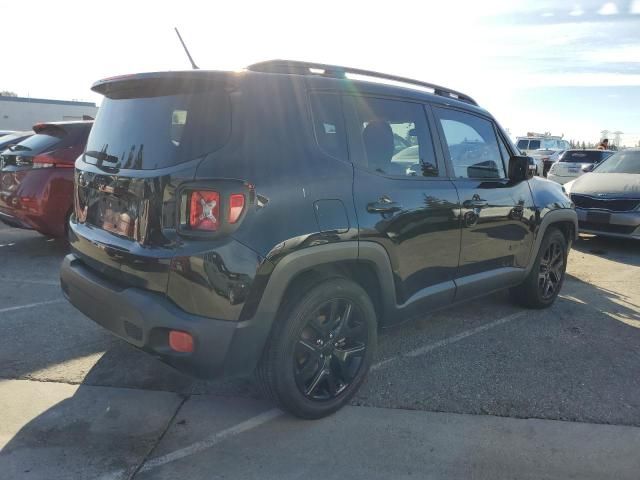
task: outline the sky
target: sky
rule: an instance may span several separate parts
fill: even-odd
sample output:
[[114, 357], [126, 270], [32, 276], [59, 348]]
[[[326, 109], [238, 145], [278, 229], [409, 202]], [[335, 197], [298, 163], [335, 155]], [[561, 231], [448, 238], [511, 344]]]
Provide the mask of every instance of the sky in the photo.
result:
[[514, 138], [529, 131], [550, 132], [571, 139], [598, 142], [601, 130], [622, 131], [622, 144], [637, 145], [640, 139], [640, 0], [532, 1], [528, 0], [352, 1], [222, 1], [70, 0], [58, 2], [28, 1], [29, 16], [6, 22], [7, 0], [0, 0], [3, 21], [2, 37], [13, 45], [1, 55], [4, 60], [0, 73], [0, 90], [11, 90], [22, 96], [100, 101], [100, 97], [89, 90], [92, 83], [101, 78], [135, 72], [189, 69], [189, 63], [172, 28], [177, 25], [197, 64], [203, 69], [236, 70], [255, 62], [275, 58], [305, 60], [364, 68], [424, 80], [468, 93], [496, 117]]

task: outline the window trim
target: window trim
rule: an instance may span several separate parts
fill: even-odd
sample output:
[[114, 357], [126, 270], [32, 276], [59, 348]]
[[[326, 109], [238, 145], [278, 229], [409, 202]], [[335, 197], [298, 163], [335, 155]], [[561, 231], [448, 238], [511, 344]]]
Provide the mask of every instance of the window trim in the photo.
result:
[[[437, 113], [436, 109], [440, 109], [453, 111], [477, 117], [483, 120], [488, 121], [491, 125], [497, 140], [499, 133], [496, 122], [490, 117], [471, 111], [462, 108], [458, 108], [450, 106], [434, 105], [432, 107], [438, 133], [440, 137], [440, 142], [444, 157], [447, 163], [449, 180], [497, 181], [499, 182], [508, 181], [508, 170], [505, 166], [503, 160], [503, 170], [505, 174], [504, 178], [465, 177], [457, 177], [455, 174], [454, 166], [450, 156], [448, 145], [444, 131], [439, 117]], [[498, 144], [498, 149], [501, 160], [502, 155]], [[508, 148], [508, 143], [503, 141]]]
[[[430, 114], [430, 107], [428, 102], [421, 102], [413, 99], [395, 96], [380, 95], [365, 93], [342, 93], [343, 114], [345, 119], [347, 138], [347, 143], [351, 161], [354, 167], [373, 175], [390, 179], [418, 181], [431, 180], [448, 180], [446, 173], [446, 164], [438, 149], [438, 140]], [[355, 102], [355, 98], [365, 98], [377, 100], [393, 101], [412, 104], [418, 106], [422, 112], [427, 133], [430, 137], [438, 175], [433, 177], [418, 175], [414, 176], [383, 173], [369, 169], [360, 160], [367, 158], [362, 141], [357, 141], [359, 136], [357, 110]]]

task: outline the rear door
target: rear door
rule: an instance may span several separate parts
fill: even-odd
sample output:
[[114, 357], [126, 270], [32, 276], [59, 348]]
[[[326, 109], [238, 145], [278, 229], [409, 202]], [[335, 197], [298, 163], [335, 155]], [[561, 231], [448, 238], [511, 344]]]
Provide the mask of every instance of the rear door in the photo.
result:
[[395, 278], [396, 300], [400, 308], [416, 305], [439, 305], [452, 300], [455, 287], [453, 281], [458, 263], [460, 240], [458, 212], [458, 196], [452, 183], [446, 176], [442, 159], [436, 156], [432, 128], [423, 105], [407, 101], [354, 95], [344, 97], [345, 115], [348, 123], [349, 149], [354, 165], [354, 196], [358, 217], [360, 242], [374, 242], [384, 247], [390, 258], [392, 270]]
[[449, 165], [451, 178], [457, 189], [461, 203], [461, 239], [460, 262], [456, 277], [457, 297], [468, 298], [506, 285], [519, 278], [529, 259], [532, 245], [535, 213], [533, 201], [528, 182], [513, 183], [507, 178], [506, 169], [512, 149], [504, 139], [492, 119], [457, 109], [438, 107], [433, 107], [442, 143]]

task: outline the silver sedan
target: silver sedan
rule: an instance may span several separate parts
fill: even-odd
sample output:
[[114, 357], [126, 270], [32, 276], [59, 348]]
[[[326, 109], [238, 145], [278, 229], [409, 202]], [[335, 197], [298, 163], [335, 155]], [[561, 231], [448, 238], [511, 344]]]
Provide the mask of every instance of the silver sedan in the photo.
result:
[[579, 221], [580, 232], [606, 236], [640, 239], [640, 148], [634, 148], [618, 152], [601, 163], [590, 172], [564, 185], [565, 190], [574, 202]]

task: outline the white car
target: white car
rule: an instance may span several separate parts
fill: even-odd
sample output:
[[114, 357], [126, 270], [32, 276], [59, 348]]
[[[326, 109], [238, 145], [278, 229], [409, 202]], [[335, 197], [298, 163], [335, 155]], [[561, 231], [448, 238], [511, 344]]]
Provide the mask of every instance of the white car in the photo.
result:
[[527, 137], [517, 137], [517, 148], [524, 154], [530, 156], [535, 159], [536, 167], [536, 175], [543, 176], [545, 172], [545, 167], [544, 163], [550, 159], [553, 155], [570, 148], [568, 141], [564, 140], [560, 137], [546, 136], [527, 136]]
[[616, 152], [605, 150], [599, 150], [591, 149], [589, 150], [566, 150], [560, 157], [558, 161], [552, 164], [550, 169], [547, 174], [547, 179], [554, 181], [560, 184], [564, 184], [580, 176]]

